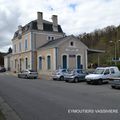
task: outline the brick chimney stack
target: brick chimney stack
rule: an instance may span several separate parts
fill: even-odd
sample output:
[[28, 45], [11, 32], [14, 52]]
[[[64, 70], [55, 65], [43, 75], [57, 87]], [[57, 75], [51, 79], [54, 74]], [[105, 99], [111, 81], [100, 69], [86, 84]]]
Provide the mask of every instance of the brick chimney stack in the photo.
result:
[[59, 32], [58, 31], [58, 19], [57, 15], [52, 15], [53, 27], [53, 31]]
[[41, 12], [37, 12], [37, 24], [38, 30], [43, 30], [43, 13]]

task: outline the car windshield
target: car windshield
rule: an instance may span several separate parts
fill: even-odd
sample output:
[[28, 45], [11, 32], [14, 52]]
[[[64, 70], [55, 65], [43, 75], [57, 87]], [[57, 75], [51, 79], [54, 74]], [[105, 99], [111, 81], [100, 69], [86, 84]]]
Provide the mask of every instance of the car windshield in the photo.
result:
[[92, 73], [97, 74], [103, 74], [104, 70], [105, 69], [97, 69]]
[[37, 71], [31, 70], [28, 71], [32, 72], [36, 72]]

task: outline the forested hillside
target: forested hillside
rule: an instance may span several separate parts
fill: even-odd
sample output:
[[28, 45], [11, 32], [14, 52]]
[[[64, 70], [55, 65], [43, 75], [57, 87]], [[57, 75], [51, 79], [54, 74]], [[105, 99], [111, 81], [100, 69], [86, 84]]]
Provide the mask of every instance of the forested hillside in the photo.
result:
[[[114, 61], [113, 63], [112, 58], [115, 58], [115, 43], [116, 45], [116, 54], [117, 58], [120, 57], [120, 25], [116, 27], [114, 26], [109, 26], [105, 28], [101, 29], [98, 29], [94, 31], [95, 32], [81, 34], [78, 36], [77, 37], [90, 48], [98, 49], [101, 50], [105, 50], [105, 53], [99, 54], [99, 57], [98, 54], [91, 54], [89, 57], [89, 65], [90, 63], [94, 63], [98, 64], [98, 58], [99, 60], [99, 65], [101, 66], [106, 65], [104, 66], [109, 65], [114, 65]], [[120, 65], [120, 62], [117, 62], [117, 65]]]

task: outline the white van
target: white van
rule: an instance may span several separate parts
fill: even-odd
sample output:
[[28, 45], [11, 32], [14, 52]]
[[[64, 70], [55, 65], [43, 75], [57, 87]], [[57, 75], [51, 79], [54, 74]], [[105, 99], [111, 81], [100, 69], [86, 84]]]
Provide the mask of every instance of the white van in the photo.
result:
[[118, 68], [119, 67], [110, 66], [112, 67], [100, 67], [96, 68], [96, 69], [93, 74], [90, 74], [85, 77], [87, 83], [90, 84], [94, 84], [94, 83], [98, 84], [107, 83], [111, 77], [115, 77], [120, 76], [120, 72]]

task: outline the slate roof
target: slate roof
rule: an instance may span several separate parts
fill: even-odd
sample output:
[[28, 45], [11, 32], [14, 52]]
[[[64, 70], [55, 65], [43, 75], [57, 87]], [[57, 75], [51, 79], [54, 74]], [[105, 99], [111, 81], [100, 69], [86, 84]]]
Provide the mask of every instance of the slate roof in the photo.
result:
[[[37, 25], [37, 20], [33, 20], [35, 21], [32, 21], [24, 26], [22, 28], [22, 33], [24, 33], [28, 31], [29, 30], [38, 30]], [[43, 31], [48, 31], [53, 32], [53, 26], [52, 28], [53, 23], [45, 20], [43, 20]], [[63, 33], [63, 31], [60, 25], [58, 25], [58, 31], [59, 33]], [[19, 37], [18, 36], [18, 30], [14, 33], [14, 37], [13, 38]]]

